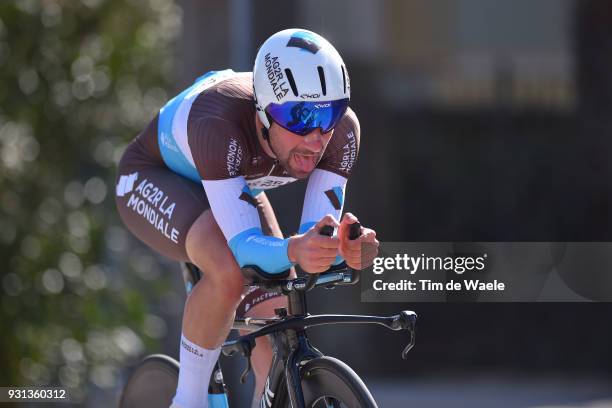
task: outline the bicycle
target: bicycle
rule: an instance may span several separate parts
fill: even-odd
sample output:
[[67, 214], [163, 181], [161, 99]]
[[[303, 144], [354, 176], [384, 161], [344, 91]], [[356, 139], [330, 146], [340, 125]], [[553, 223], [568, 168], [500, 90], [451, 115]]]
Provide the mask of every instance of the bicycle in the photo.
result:
[[[251, 368], [250, 358], [257, 337], [268, 335], [273, 339], [273, 360], [260, 402], [260, 408], [330, 408], [376, 408], [377, 404], [364, 383], [350, 367], [338, 359], [324, 355], [311, 344], [306, 333], [306, 328], [327, 324], [356, 323], [379, 324], [393, 330], [407, 330], [410, 335], [409, 343], [402, 352], [402, 358], [406, 359], [415, 342], [416, 313], [406, 310], [392, 316], [334, 315], [310, 315], [307, 311], [306, 293], [316, 287], [333, 288], [337, 286], [356, 284], [359, 280], [359, 271], [348, 268], [344, 263], [322, 273], [287, 279], [289, 271], [285, 272], [281, 278], [269, 274], [254, 265], [242, 268], [243, 274], [252, 284], [271, 291], [279, 290], [288, 297], [288, 308], [275, 309], [276, 316], [272, 318], [236, 318], [232, 328], [251, 332], [222, 344], [222, 353], [226, 356], [242, 355], [247, 358], [247, 366], [240, 379], [243, 384]], [[134, 371], [123, 390], [119, 406], [123, 408], [145, 407], [152, 408], [169, 406], [174, 395], [178, 379], [179, 363], [167, 356], [157, 354], [146, 357]], [[227, 391], [218, 361], [209, 382], [209, 408], [228, 408]], [[188, 293], [201, 277], [201, 272], [194, 265], [183, 263], [183, 273]], [[351, 226], [350, 235], [352, 240], [359, 235], [360, 226], [356, 223]], [[333, 229], [324, 227], [319, 233], [331, 236]]]

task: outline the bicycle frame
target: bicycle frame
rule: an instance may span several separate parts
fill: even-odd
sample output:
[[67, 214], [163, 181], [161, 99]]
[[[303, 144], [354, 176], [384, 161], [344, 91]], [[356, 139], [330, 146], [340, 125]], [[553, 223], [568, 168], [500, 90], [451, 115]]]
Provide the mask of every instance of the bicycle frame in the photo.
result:
[[[245, 381], [247, 375], [251, 368], [250, 357], [257, 337], [268, 335], [272, 337], [273, 349], [273, 362], [261, 397], [260, 408], [271, 408], [285, 377], [289, 399], [293, 408], [305, 408], [305, 401], [300, 378], [300, 367], [308, 360], [324, 355], [310, 344], [306, 331], [308, 327], [330, 324], [380, 324], [392, 330], [406, 330], [410, 332], [410, 342], [401, 354], [404, 359], [415, 344], [415, 334], [416, 314], [411, 311], [402, 311], [399, 315], [387, 316], [347, 315], [326, 314], [322, 315], [308, 315], [307, 310], [306, 291], [318, 286], [330, 287], [343, 284], [354, 284], [358, 279], [358, 274], [339, 267], [335, 270], [315, 276], [270, 282], [263, 282], [258, 286], [274, 290], [282, 290], [288, 297], [288, 309], [276, 309], [276, 317], [267, 319], [251, 318], [239, 318], [234, 321], [233, 328], [251, 332], [236, 339], [225, 342], [222, 347], [223, 354], [229, 357], [239, 353], [248, 359], [247, 367], [241, 376], [241, 383]], [[225, 390], [218, 362], [209, 385], [209, 408], [228, 408]], [[183, 269], [188, 292], [201, 276], [199, 270], [188, 267]]]
[[[249, 319], [237, 319], [234, 328], [247, 329], [252, 329], [253, 325], [261, 327], [257, 330], [226, 343], [221, 347], [225, 356], [232, 356], [239, 353], [248, 358], [255, 343], [255, 338], [266, 335], [273, 335], [274, 358], [262, 397], [261, 408], [273, 407], [273, 400], [280, 386], [283, 375], [285, 375], [289, 397], [293, 408], [303, 408], [305, 404], [300, 379], [299, 370], [303, 363], [313, 358], [324, 356], [321, 352], [311, 345], [305, 329], [309, 327], [330, 324], [352, 323], [367, 324], [379, 324], [393, 330], [409, 330], [411, 334], [410, 342], [402, 354], [406, 355], [414, 345], [414, 325], [416, 321], [416, 313], [409, 311], [404, 311], [398, 315], [385, 317], [377, 316], [353, 315], [315, 315], [287, 316], [283, 318], [262, 321], [249, 322]], [[248, 372], [249, 365], [243, 375]]]

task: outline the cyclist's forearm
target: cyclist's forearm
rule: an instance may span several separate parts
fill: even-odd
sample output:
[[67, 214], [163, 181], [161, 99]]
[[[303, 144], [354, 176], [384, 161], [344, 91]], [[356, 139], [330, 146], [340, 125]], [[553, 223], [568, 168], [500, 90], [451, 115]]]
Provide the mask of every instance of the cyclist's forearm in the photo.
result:
[[340, 220], [342, 212], [344, 201], [347, 179], [343, 177], [326, 170], [319, 169], [315, 169], [309, 178], [300, 223], [300, 233], [304, 232], [326, 215], [329, 214]]
[[264, 235], [260, 228], [252, 228], [237, 235], [230, 240], [228, 244], [240, 267], [248, 265], [255, 265], [268, 273], [280, 273], [290, 268], [294, 264], [289, 260], [288, 251], [289, 239], [283, 239]]

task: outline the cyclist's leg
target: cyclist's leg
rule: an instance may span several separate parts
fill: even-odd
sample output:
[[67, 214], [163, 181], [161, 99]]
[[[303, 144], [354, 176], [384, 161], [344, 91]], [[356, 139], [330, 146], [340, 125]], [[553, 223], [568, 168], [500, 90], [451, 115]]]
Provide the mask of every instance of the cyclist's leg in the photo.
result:
[[[195, 221], [187, 236], [186, 249], [190, 260], [200, 268], [204, 273], [203, 279], [204, 285], [197, 284], [187, 302], [184, 319], [183, 330], [191, 335], [201, 340], [204, 347], [213, 347], [221, 344], [226, 338], [232, 324], [235, 314], [220, 313], [230, 307], [235, 311], [242, 297], [245, 282], [239, 267], [227, 243], [210, 210], [207, 210]], [[287, 306], [286, 297], [279, 294], [273, 294], [267, 293], [264, 299], [251, 299], [251, 305], [252, 309], [244, 313], [245, 316], [273, 316], [275, 308]], [[257, 196], [258, 203], [257, 207], [260, 217], [263, 231], [268, 235], [283, 237], [271, 206], [265, 194], [261, 194]], [[253, 356], [254, 371], [263, 373], [264, 380], [268, 372], [272, 354], [268, 355], [268, 360], [260, 370], [259, 355], [256, 350]], [[201, 325], [198, 321], [205, 321], [213, 327], [219, 327], [220, 331], [217, 335]], [[206, 302], [205, 307], [192, 307], [189, 303], [196, 303], [201, 299]], [[192, 320], [187, 313], [188, 309], [196, 314], [197, 319]], [[212, 300], [218, 298], [218, 308], [210, 304]], [[195, 290], [199, 290], [196, 297], [192, 296]], [[198, 293], [205, 292], [205, 296]], [[245, 300], [250, 301], [248, 296]]]
[[[117, 208], [123, 221], [130, 231], [156, 251], [172, 259], [192, 262], [207, 272], [204, 279], [197, 284], [187, 302], [183, 322], [184, 332], [181, 340], [179, 384], [175, 401], [186, 407], [203, 407], [206, 403], [209, 377], [219, 353], [219, 346], [227, 335], [234, 311], [241, 299], [244, 281], [224, 239], [210, 213], [202, 185], [190, 181], [170, 171], [141, 143], [137, 140], [129, 146], [120, 163], [116, 197]], [[144, 132], [156, 131], [154, 127]], [[214, 317], [207, 321], [208, 316]]]
[[[183, 332], [187, 346], [182, 345], [181, 349], [199, 347], [205, 350], [217, 349], [226, 337], [243, 290], [244, 280], [220, 230], [208, 208], [208, 204], [202, 187], [172, 172], [164, 166], [159, 153], [140, 140], [148, 132], [157, 133], [155, 120], [147, 130], [129, 146], [120, 163], [116, 200], [120, 215], [128, 229], [149, 246], [167, 257], [181, 261], [190, 261], [205, 271], [204, 278], [192, 291], [186, 304], [183, 320]], [[258, 391], [262, 390], [271, 360], [271, 347], [267, 339], [261, 339], [252, 357]], [[273, 211], [264, 193], [258, 196], [258, 208], [264, 232], [269, 235], [282, 236]], [[276, 307], [286, 307], [286, 297], [269, 298], [267, 293], [265, 304], [258, 305], [251, 297], [251, 305], [256, 305], [247, 315], [271, 316]]]
[[[272, 356], [272, 347], [270, 339], [267, 336], [256, 338], [256, 347], [252, 353], [251, 360], [255, 377], [255, 385], [253, 399], [253, 406], [259, 406], [259, 399], [262, 395], [268, 374], [271, 366]], [[256, 304], [243, 314], [247, 317], [269, 317], [274, 316], [274, 309], [283, 307], [287, 308], [287, 297], [282, 295], [269, 298]], [[241, 336], [248, 333], [245, 331], [240, 331]], [[250, 294], [247, 294], [247, 300]]]
[[[233, 313], [238, 305], [236, 295], [243, 293], [244, 283], [239, 267], [210, 211], [206, 211], [193, 225], [187, 237], [187, 251], [190, 258], [204, 273], [204, 280], [209, 279], [208, 285], [199, 284], [194, 288], [186, 306], [183, 321], [183, 330], [187, 338], [199, 338], [205, 348], [218, 347], [225, 339], [231, 327], [235, 314]], [[287, 307], [286, 297], [279, 294], [260, 291], [248, 293], [238, 308], [240, 315], [264, 317], [274, 316], [274, 308]], [[272, 360], [272, 349], [268, 337], [257, 338], [257, 345], [251, 358], [256, 381], [254, 400], [261, 395]], [[263, 231], [268, 235], [283, 237], [271, 206], [265, 194], [261, 194], [256, 197], [258, 203], [257, 207], [260, 217]], [[223, 293], [223, 298], [217, 300], [218, 293]], [[201, 324], [202, 320], [207, 322], [205, 327]], [[210, 327], [215, 327], [219, 330], [211, 331]], [[226, 312], [231, 308], [231, 313]], [[193, 295], [197, 289], [197, 295]]]
[[226, 338], [230, 330], [234, 317], [236, 308], [241, 300], [244, 289], [244, 279], [220, 229], [215, 221], [211, 211], [207, 210], [198, 218], [189, 231], [186, 246], [190, 261], [204, 271], [203, 277], [193, 289], [186, 303], [183, 319], [183, 330], [186, 336], [193, 338], [196, 343], [205, 348], [215, 348], [220, 346]]
[[[274, 316], [274, 309], [283, 307], [287, 308], [287, 297], [279, 293], [276, 294], [260, 290], [256, 290], [247, 294], [239, 306], [237, 311], [237, 315], [248, 317], [269, 317]], [[267, 337], [261, 337], [256, 340], [257, 345], [253, 352], [251, 359], [255, 376], [255, 385], [253, 405], [258, 407], [259, 398], [262, 394], [268, 373], [270, 369], [272, 357], [272, 347], [269, 338]], [[273, 208], [264, 192], [256, 196], [258, 205], [257, 206], [263, 230], [266, 235], [274, 236], [280, 238], [284, 238], [278, 223]], [[246, 331], [241, 331], [241, 334], [246, 334]], [[291, 271], [294, 276], [295, 272]]]

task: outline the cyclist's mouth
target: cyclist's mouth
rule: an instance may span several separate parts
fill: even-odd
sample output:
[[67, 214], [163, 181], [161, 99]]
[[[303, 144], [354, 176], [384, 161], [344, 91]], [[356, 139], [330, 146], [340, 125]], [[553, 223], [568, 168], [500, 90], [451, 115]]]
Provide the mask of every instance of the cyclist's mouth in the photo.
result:
[[304, 173], [309, 173], [313, 171], [316, 165], [318, 156], [314, 154], [307, 154], [293, 153], [292, 155], [295, 166], [297, 171]]

